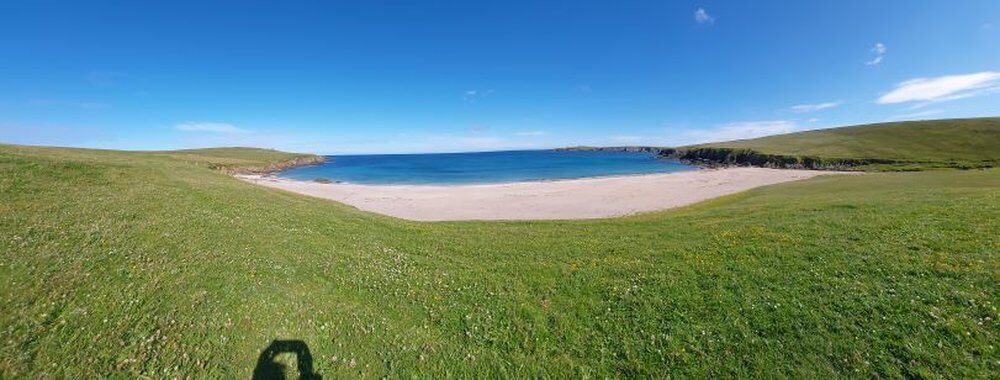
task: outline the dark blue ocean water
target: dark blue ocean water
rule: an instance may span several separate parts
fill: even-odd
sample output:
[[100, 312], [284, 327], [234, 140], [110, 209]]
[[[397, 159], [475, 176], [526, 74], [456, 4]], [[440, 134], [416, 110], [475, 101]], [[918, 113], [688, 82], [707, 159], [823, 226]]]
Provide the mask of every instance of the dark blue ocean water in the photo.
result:
[[364, 184], [451, 184], [496, 183], [578, 178], [617, 175], [675, 172], [695, 169], [695, 167], [672, 160], [659, 159], [649, 153], [603, 152], [575, 152], [535, 150], [527, 151], [482, 152], [472, 153], [375, 155], [360, 155], [328, 156], [326, 162], [319, 165], [295, 168], [276, 174], [280, 177], [299, 180], [312, 180], [323, 178], [334, 181]]

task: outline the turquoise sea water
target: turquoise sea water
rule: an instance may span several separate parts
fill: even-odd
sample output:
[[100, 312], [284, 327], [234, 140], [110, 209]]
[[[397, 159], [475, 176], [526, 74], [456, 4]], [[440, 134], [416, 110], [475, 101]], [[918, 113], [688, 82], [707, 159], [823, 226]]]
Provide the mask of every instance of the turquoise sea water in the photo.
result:
[[694, 166], [683, 164], [677, 161], [660, 159], [650, 153], [600, 152], [576, 152], [541, 150], [525, 151], [482, 152], [472, 153], [375, 155], [361, 155], [327, 156], [327, 161], [322, 164], [291, 169], [277, 174], [278, 177], [301, 180], [327, 179], [333, 181], [364, 184], [460, 184], [516, 182], [654, 173], [664, 173], [695, 170]]

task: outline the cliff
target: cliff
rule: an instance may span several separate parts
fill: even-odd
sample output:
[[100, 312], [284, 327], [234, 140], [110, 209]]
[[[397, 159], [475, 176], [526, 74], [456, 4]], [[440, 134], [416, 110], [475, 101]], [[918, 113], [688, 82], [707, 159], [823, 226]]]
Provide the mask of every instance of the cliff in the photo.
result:
[[248, 166], [240, 166], [224, 165], [220, 164], [211, 166], [213, 169], [220, 170], [229, 174], [266, 174], [286, 170], [291, 168], [318, 164], [325, 161], [325, 157], [318, 155], [305, 155], [289, 160], [280, 161], [262, 165]]

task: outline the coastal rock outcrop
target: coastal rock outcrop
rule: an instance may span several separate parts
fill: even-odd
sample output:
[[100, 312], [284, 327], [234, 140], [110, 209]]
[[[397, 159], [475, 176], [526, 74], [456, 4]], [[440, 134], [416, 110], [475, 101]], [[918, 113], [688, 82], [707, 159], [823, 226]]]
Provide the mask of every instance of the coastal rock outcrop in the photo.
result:
[[212, 168], [223, 171], [230, 175], [243, 174], [267, 174], [290, 169], [296, 167], [313, 165], [325, 162], [325, 157], [318, 155], [307, 155], [288, 160], [269, 164], [261, 166], [233, 166], [213, 165]]

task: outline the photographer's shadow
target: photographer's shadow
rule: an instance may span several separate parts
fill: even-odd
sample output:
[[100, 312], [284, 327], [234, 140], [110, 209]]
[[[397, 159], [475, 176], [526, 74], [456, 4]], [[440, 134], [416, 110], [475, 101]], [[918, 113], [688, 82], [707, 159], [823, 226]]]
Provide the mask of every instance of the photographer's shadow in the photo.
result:
[[252, 379], [285, 379], [287, 368], [285, 364], [274, 361], [279, 354], [289, 353], [296, 355], [297, 368], [300, 379], [321, 380], [322, 376], [314, 372], [313, 365], [313, 359], [308, 347], [302, 340], [273, 340], [260, 354], [254, 371]]

